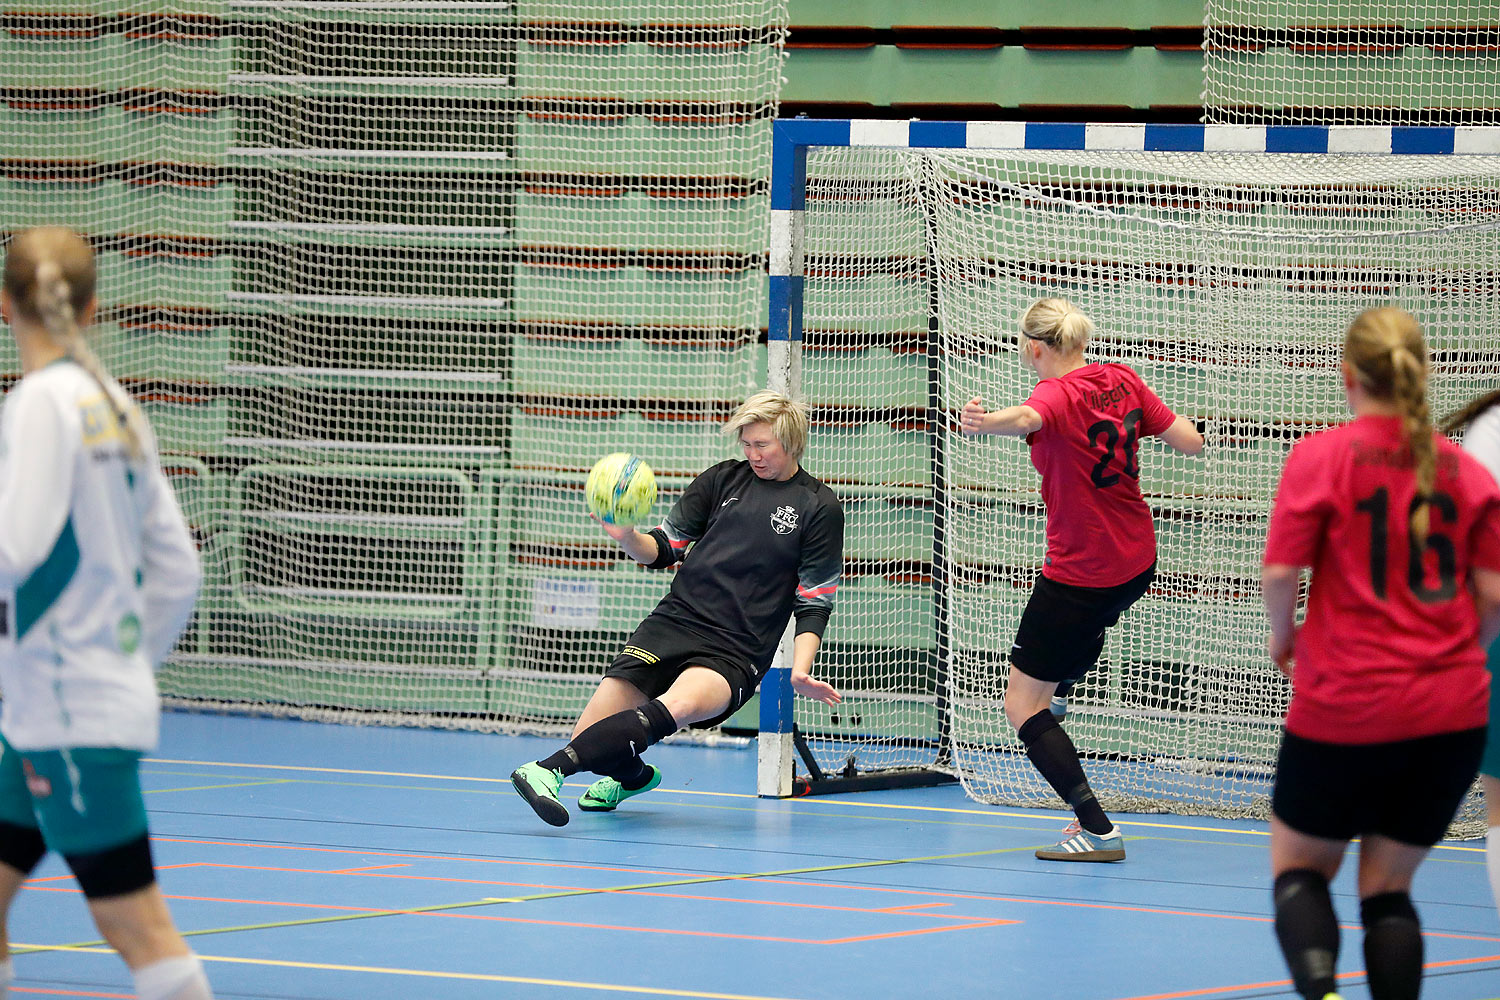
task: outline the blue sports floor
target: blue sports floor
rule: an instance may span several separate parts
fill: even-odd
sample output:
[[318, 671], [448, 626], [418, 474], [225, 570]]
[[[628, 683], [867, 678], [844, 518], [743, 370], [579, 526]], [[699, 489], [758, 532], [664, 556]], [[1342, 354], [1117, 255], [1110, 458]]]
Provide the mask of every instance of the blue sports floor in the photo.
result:
[[[1036, 862], [1033, 847], [1054, 841], [1067, 816], [975, 805], [955, 787], [772, 801], [753, 796], [754, 748], [657, 747], [650, 754], [666, 773], [662, 787], [610, 814], [580, 814], [560, 830], [542, 824], [509, 787], [509, 770], [556, 747], [552, 740], [168, 713], [161, 748], [142, 765], [161, 881], [180, 926], [203, 957], [218, 998], [341, 999], [666, 997], [827, 1000], [925, 997], [1138, 1000], [1292, 997], [1269, 921], [1268, 843], [1264, 823], [1121, 815], [1130, 859], [1112, 866]], [[98, 943], [79, 892], [59, 861], [49, 857], [19, 896], [10, 921], [18, 978], [12, 996], [131, 997], [130, 979], [119, 959]], [[1500, 922], [1489, 895], [1481, 844], [1442, 844], [1419, 876], [1415, 896], [1426, 926], [1429, 1000], [1500, 997]], [[1334, 887], [1346, 937], [1340, 966], [1346, 999], [1368, 998], [1348, 870]], [[585, 784], [580, 775], [567, 788], [569, 805]]]

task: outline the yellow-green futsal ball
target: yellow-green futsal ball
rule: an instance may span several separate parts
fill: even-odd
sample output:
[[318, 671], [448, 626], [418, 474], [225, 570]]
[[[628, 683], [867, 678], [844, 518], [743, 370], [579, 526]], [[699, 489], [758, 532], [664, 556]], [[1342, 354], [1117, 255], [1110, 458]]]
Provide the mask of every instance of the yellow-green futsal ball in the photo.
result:
[[608, 455], [595, 464], [588, 476], [585, 486], [586, 503], [589, 511], [606, 523], [620, 525], [636, 525], [649, 519], [656, 498], [657, 490], [653, 471], [643, 460], [634, 455], [622, 452]]

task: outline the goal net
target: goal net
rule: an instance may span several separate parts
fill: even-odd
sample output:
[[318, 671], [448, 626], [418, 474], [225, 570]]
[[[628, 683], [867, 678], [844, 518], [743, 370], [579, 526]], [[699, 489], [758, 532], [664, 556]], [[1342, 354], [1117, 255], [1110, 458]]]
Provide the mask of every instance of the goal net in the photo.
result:
[[1204, 11], [1204, 121], [1213, 123], [1282, 124], [1492, 125], [1500, 122], [1500, 77], [1494, 63], [1500, 52], [1500, 31], [1495, 3], [1458, 0], [1348, 3], [1304, 0], [1206, 0]]
[[1132, 365], [1173, 410], [1200, 423], [1208, 444], [1200, 457], [1180, 457], [1152, 438], [1139, 446], [1140, 485], [1153, 511], [1160, 555], [1152, 590], [1110, 631], [1103, 657], [1073, 693], [1066, 724], [1107, 809], [1263, 816], [1288, 687], [1266, 656], [1258, 574], [1269, 507], [1287, 449], [1297, 437], [1347, 419], [1337, 365], [1344, 326], [1361, 308], [1393, 302], [1421, 318], [1433, 352], [1432, 411], [1440, 416], [1500, 382], [1500, 157], [813, 147], [807, 154], [802, 267], [802, 390], [816, 408], [806, 466], [845, 498], [847, 573], [820, 662], [824, 677], [847, 694], [837, 708], [799, 699], [795, 718], [824, 773], [916, 766], [955, 772], [973, 798], [992, 803], [1057, 804], [1027, 759], [1002, 711], [1009, 646], [1044, 553], [1044, 511], [1024, 441], [957, 434], [956, 409], [975, 396], [990, 409], [1024, 401], [1035, 381], [1016, 356], [1017, 317], [1038, 296], [1068, 297], [1098, 324], [1088, 357]]
[[614, 652], [671, 581], [633, 566], [584, 515], [581, 487], [587, 468], [609, 451], [636, 451], [660, 474], [663, 511], [690, 477], [733, 451], [718, 427], [731, 408], [763, 382], [765, 190], [787, 15], [783, 0], [480, 3], [476, 0], [181, 0], [143, 4], [48, 1], [6, 15], [0, 131], [8, 227], [60, 222], [86, 232], [100, 253], [103, 357], [147, 409], [200, 545], [207, 579], [194, 624], [160, 678], [164, 693], [190, 704], [234, 704], [276, 713], [481, 727], [570, 725]]

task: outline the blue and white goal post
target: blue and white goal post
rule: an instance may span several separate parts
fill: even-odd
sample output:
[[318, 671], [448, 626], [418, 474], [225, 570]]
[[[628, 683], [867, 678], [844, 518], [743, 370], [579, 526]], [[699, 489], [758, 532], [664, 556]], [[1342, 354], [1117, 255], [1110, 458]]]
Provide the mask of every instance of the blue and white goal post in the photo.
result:
[[[1500, 381], [1500, 128], [1481, 127], [1170, 125], [797, 119], [775, 120], [770, 193], [768, 383], [814, 406], [807, 466], [846, 502], [846, 567], [857, 557], [862, 579], [844, 578], [815, 673], [845, 693], [841, 711], [794, 698], [790, 685], [791, 623], [762, 687], [757, 792], [768, 797], [959, 779], [982, 801], [1040, 801], [1016, 744], [1000, 705], [1008, 644], [1040, 561], [1042, 509], [1025, 451], [986, 451], [957, 433], [956, 409], [975, 394], [999, 404], [1023, 400], [1032, 382], [1004, 346], [1026, 301], [1052, 294], [1077, 300], [1099, 327], [1090, 356], [1132, 363], [1165, 400], [1206, 427], [1210, 447], [1196, 464], [1141, 447], [1140, 485], [1157, 515], [1159, 576], [1172, 593], [1148, 597], [1112, 632], [1094, 688], [1081, 687], [1069, 725], [1085, 756], [1124, 762], [1177, 761], [1170, 776], [1157, 769], [1125, 798], [1136, 805], [1218, 811], [1196, 795], [1257, 795], [1282, 705], [1261, 653], [1244, 646], [1260, 608], [1245, 553], [1263, 522], [1290, 436], [1343, 419], [1328, 349], [1357, 310], [1385, 300], [1422, 318], [1434, 351], [1435, 416]], [[1198, 772], [1230, 771], [1251, 783], [1244, 789], [1199, 790]], [[921, 682], [870, 690], [907, 653]], [[1212, 750], [1194, 742], [1212, 728]], [[872, 395], [893, 391], [889, 407]]]

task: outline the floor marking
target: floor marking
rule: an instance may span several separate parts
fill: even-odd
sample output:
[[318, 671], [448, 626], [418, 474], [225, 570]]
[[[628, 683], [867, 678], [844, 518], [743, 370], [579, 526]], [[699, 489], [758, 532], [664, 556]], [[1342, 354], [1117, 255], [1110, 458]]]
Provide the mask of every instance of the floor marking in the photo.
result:
[[96, 998], [106, 998], [106, 1000], [135, 1000], [135, 994], [100, 993], [51, 989], [20, 987], [13, 984], [8, 987], [10, 993], [22, 993], [55, 996], [66, 996]]
[[[521, 860], [421, 854], [250, 842], [209, 841], [183, 838], [152, 838], [171, 842], [251, 849], [262, 848], [438, 861], [533, 867], [581, 871], [602, 871], [633, 875], [665, 875], [679, 880], [637, 887], [559, 890], [566, 893], [633, 892], [646, 895], [645, 889], [702, 884], [739, 879], [779, 884], [778, 874], [847, 870], [885, 865], [928, 862], [973, 856], [995, 856], [1032, 851], [1032, 846], [1009, 847], [957, 855], [845, 863], [818, 868], [800, 869], [784, 873], [710, 875], [659, 869]], [[930, 898], [957, 899], [1134, 912], [1153, 912], [1162, 915], [1258, 922], [1269, 922], [1272, 917], [1256, 914], [1126, 907], [1120, 904], [975, 893], [962, 893], [912, 887], [798, 880], [785, 883], [800, 888], [810, 887], [918, 895]], [[388, 878], [484, 885], [509, 885], [533, 888], [531, 883], [409, 875], [374, 875], [366, 877]], [[236, 865], [217, 862], [184, 862], [180, 867], [216, 867], [327, 874], [328, 870]], [[1424, 931], [1427, 936], [1500, 943], [1500, 938]], [[390, 911], [349, 907], [344, 909], [361, 909], [364, 915], [375, 916], [416, 911]], [[549, 895], [518, 897], [514, 901], [538, 901], [556, 897]], [[67, 874], [46, 880], [69, 881]], [[44, 879], [31, 879], [26, 886], [41, 889], [33, 884]], [[310, 906], [304, 903], [283, 903], [275, 905]], [[459, 905], [486, 905], [484, 901]]]
[[[463, 981], [520, 984], [657, 996], [696, 998], [700, 1000], [796, 1000], [791, 998], [624, 985], [501, 975], [322, 963], [199, 954], [199, 960], [209, 962], [326, 971], [358, 972], [388, 975]], [[87, 946], [71, 946], [65, 949], [51, 949], [92, 954], [114, 954], [112, 949]], [[74, 994], [86, 996], [105, 996], [100, 994]]]
[[[189, 844], [204, 846], [220, 846], [247, 849], [258, 849], [358, 855], [365, 857], [389, 857], [450, 862], [457, 861], [478, 864], [514, 865], [524, 867], [563, 868], [582, 870], [618, 872], [632, 874], [646, 874], [690, 876], [700, 873], [601, 865], [527, 860], [520, 859], [477, 857], [447, 854], [438, 855], [293, 844], [282, 844], [253, 841], [231, 841], [164, 837], [153, 835], [152, 842]], [[213, 864], [209, 862], [193, 862], [197, 864]], [[65, 879], [71, 876], [63, 875], [56, 878]]]
[[[1242, 984], [1212, 988], [1148, 995], [1126, 998], [1121, 1000], [1181, 1000], [1185, 998], [1209, 996], [1222, 993], [1230, 993], [1248, 990], [1278, 988], [1292, 985], [1292, 979]], [[1429, 962], [1424, 964], [1424, 970], [1430, 970], [1500, 960], [1500, 954], [1473, 958]], [[1337, 974], [1337, 979], [1347, 981], [1367, 976], [1363, 969]]]
[[945, 933], [957, 930], [961, 930], [1014, 925], [1022, 922], [1013, 920], [986, 920], [980, 919], [964, 924], [948, 927], [937, 927], [910, 931], [864, 935], [829, 940], [823, 943], [833, 945], [869, 942], [936, 933]]
[[[833, 939], [760, 935], [574, 921], [443, 912], [429, 913], [414, 913], [410, 915], [562, 928], [709, 938], [772, 943], [822, 946], [862, 940], [893, 939], [931, 933], [967, 929], [971, 926], [1004, 926], [1022, 923], [1014, 919], [916, 913], [906, 915], [964, 923], [949, 926], [920, 928], [912, 930], [887, 932], [863, 938]], [[388, 911], [372, 907], [172, 894], [163, 897], [170, 901], [202, 902], [283, 907], [290, 909], [337, 910], [358, 915], [380, 916], [388, 915]], [[739, 899], [727, 899], [721, 901], [755, 905], [806, 906], [810, 908], [836, 910], [861, 914], [883, 914], [885, 910], [781, 903]], [[60, 947], [60, 951], [105, 944], [96, 941]], [[79, 890], [50, 889], [55, 892]]]
[[420, 773], [305, 766], [158, 758], [142, 757], [142, 763], [276, 770], [309, 773], [346, 774], [372, 776], [416, 778], [449, 781], [468, 781], [486, 783], [510, 784], [509, 776], [498, 778], [476, 777]]
[[[885, 932], [864, 937], [838, 939], [787, 937], [584, 922], [447, 913], [419, 914], [434, 916], [558, 927], [718, 938], [725, 939], [813, 945], [824, 945], [866, 940], [893, 939], [931, 933], [966, 929], [972, 926], [1003, 926], [1017, 924], [1022, 921], [1006, 918], [912, 912], [927, 907], [944, 907], [952, 904], [941, 902], [882, 908], [731, 897], [723, 897], [640, 891], [627, 894], [678, 900], [829, 911], [864, 915], [890, 914], [950, 922], [949, 926], [927, 927], [911, 930]], [[205, 902], [298, 909], [338, 910], [347, 913], [377, 916], [387, 913], [383, 908], [295, 901], [206, 896], [171, 893], [164, 896], [168, 901]], [[247, 866], [192, 863], [178, 867], [226, 868], [247, 871], [274, 871], [318, 875], [343, 873], [306, 869], [269, 869]], [[844, 886], [830, 882], [826, 887], [865, 892], [881, 892], [881, 888], [870, 886]], [[82, 891], [74, 887], [29, 887], [39, 891], [77, 894]], [[767, 884], [802, 888], [819, 884], [765, 880]], [[587, 888], [565, 887], [571, 891], [588, 892]], [[990, 899], [996, 897], [969, 897], [976, 899]], [[527, 884], [526, 888], [544, 888]], [[626, 890], [608, 890], [625, 894]]]
[[176, 792], [189, 792], [262, 786], [267, 785], [295, 783], [296, 779], [274, 778], [267, 778], [258, 780], [191, 787], [151, 789], [143, 789], [143, 793], [149, 795]]
[[[291, 771], [295, 772], [414, 778], [442, 781], [510, 785], [509, 777], [498, 778], [356, 769], [331, 768], [299, 765], [286, 765], [142, 757], [142, 763]], [[925, 812], [1040, 821], [1044, 819], [1033, 812], [1008, 812], [997, 807], [977, 808], [943, 807], [893, 803], [855, 801], [806, 796], [806, 797], [766, 800], [794, 806], [847, 806], [851, 808]], [[1269, 831], [1137, 820], [1119, 822], [1124, 829], [1141, 828], [1242, 835], [1268, 839]], [[659, 788], [658, 792], [677, 795], [762, 800], [757, 794], [707, 791], [675, 788]], [[1484, 853], [1485, 848], [1451, 845], [1440, 842], [1432, 850]], [[586, 784], [567, 782], [562, 787], [583, 788]], [[1046, 817], [1046, 822], [1054, 821], [1055, 817]]]
[[[1013, 849], [993, 849], [953, 854], [899, 859], [879, 859], [759, 873], [729, 873], [623, 886], [560, 890], [523, 896], [497, 897], [420, 907], [380, 910], [317, 918], [181, 931], [182, 937], [190, 937], [325, 924], [383, 917], [434, 913], [499, 904], [533, 902], [548, 900], [737, 881], [749, 881], [823, 872], [879, 867], [983, 856], [1004, 853]], [[20, 954], [41, 951], [69, 951], [84, 950], [102, 945], [104, 941], [92, 940], [73, 944], [12, 946], [13, 952]]]
[[[961, 900], [1138, 913], [1256, 923], [1271, 923], [1271, 916], [978, 893], [965, 893], [908, 887], [782, 879], [786, 876], [919, 863], [1030, 850], [1023, 847], [924, 857], [863, 861], [762, 873], [695, 875], [668, 881], [609, 887], [566, 887], [533, 894], [400, 909], [385, 909], [301, 902], [236, 899], [170, 894], [172, 900], [218, 902], [344, 911], [341, 915], [187, 931], [185, 937], [333, 923], [374, 917], [440, 915], [552, 926], [576, 926], [564, 921], [454, 914], [449, 911], [493, 905], [618, 893], [704, 901], [830, 910], [860, 913], [898, 913], [904, 910], [951, 905], [946, 902], [929, 902], [901, 907], [873, 908], [728, 897], [692, 896], [653, 890], [736, 881], [757, 881], [772, 885], [918, 896], [943, 900]], [[985, 918], [963, 915], [911, 914], [949, 921], [964, 921], [966, 926], [1000, 926], [1021, 922], [1005, 918]], [[319, 869], [294, 869], [198, 862], [180, 865], [327, 875], [341, 873]], [[532, 884], [380, 874], [364, 877], [522, 885], [531, 889]], [[1500, 938], [1426, 931], [1423, 936], [1500, 943]], [[578, 925], [605, 929], [669, 934], [690, 932], [596, 924]], [[957, 929], [951, 926], [913, 931], [888, 932], [885, 936], [895, 937]], [[776, 939], [797, 943], [823, 944], [865, 939]], [[40, 891], [77, 893], [76, 887], [41, 887], [31, 881], [26, 887]], [[62, 949], [102, 945], [101, 941], [55, 946]], [[593, 870], [599, 867], [553, 863], [551, 867]], [[315, 849], [347, 854], [346, 849]], [[441, 861], [466, 860], [438, 856]], [[487, 863], [512, 863], [483, 859]], [[720, 937], [737, 935], [709, 934]]]

